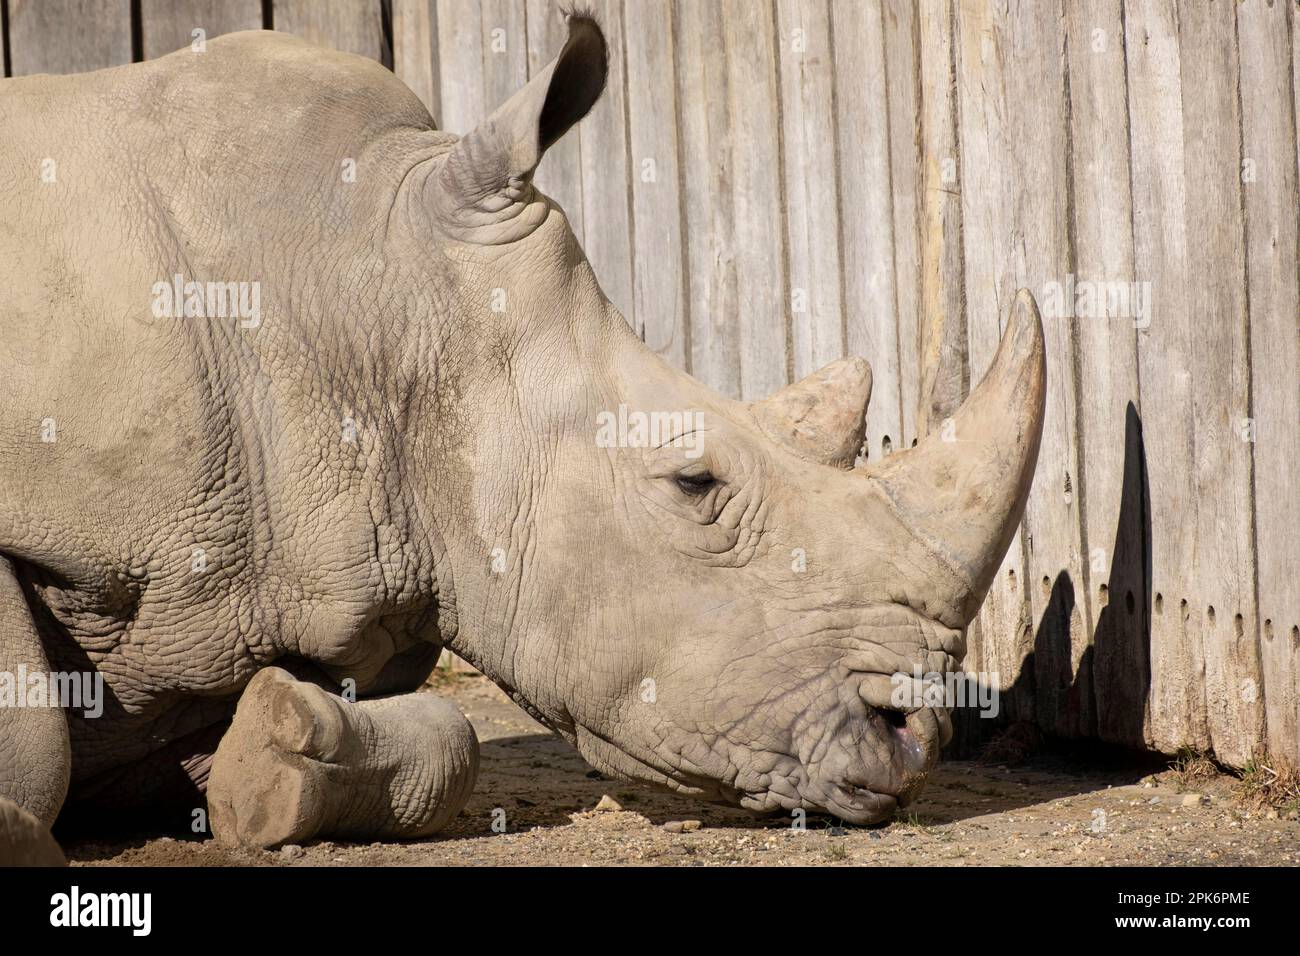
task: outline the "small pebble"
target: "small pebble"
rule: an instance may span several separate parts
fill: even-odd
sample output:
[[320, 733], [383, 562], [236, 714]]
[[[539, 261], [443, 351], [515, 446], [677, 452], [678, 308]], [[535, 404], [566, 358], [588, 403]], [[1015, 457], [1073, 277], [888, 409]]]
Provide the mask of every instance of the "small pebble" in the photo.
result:
[[621, 811], [623, 808], [619, 802], [607, 794], [604, 794], [594, 809], [599, 812], [606, 812]]
[[301, 845], [289, 844], [282, 847], [280, 851], [280, 856], [284, 859], [290, 861], [300, 859], [305, 855], [305, 850]]

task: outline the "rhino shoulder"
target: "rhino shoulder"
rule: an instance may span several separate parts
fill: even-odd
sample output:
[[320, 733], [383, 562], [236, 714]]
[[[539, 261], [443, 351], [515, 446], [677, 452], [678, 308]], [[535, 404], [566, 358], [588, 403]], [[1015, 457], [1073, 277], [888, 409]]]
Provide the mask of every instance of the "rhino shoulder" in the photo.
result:
[[380, 125], [397, 125], [433, 129], [434, 122], [421, 100], [390, 70], [369, 57], [327, 48], [293, 35], [267, 30], [254, 30], [223, 35], [208, 42], [206, 51], [201, 55], [184, 48], [155, 61], [160, 70], [172, 71], [178, 78], [192, 78], [223, 99], [233, 90], [253, 91], [259, 99], [249, 102], [266, 110], [286, 109], [285, 120], [310, 110], [311, 104], [323, 104], [336, 113], [367, 117]]

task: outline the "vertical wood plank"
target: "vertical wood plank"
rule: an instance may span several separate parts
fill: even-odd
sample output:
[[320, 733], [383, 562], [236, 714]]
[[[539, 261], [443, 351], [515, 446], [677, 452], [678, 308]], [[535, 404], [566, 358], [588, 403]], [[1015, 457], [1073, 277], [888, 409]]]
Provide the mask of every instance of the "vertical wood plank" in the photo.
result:
[[192, 45], [194, 39], [193, 32], [200, 28], [208, 40], [225, 33], [260, 29], [262, 25], [262, 9], [260, 0], [141, 0], [140, 8], [142, 48], [144, 59], [152, 59]]
[[899, 396], [901, 440], [895, 447], [910, 447], [918, 437], [917, 419], [920, 403], [920, 321], [921, 275], [920, 231], [921, 183], [919, 57], [915, 0], [882, 0], [885, 57], [885, 82], [887, 94], [893, 243], [894, 247], [897, 336], [899, 356]]
[[[1145, 715], [1149, 684], [1149, 600], [1146, 578], [1146, 538], [1136, 336], [1137, 310], [1105, 295], [1096, 301], [1103, 314], [1078, 317], [1080, 489], [1085, 493], [1085, 571], [1094, 612], [1092, 675], [1095, 689], [1097, 730], [1103, 740], [1139, 747], [1149, 738]], [[1129, 161], [1128, 107], [1121, 0], [1081, 0], [1066, 5], [1069, 54], [1076, 283], [1121, 283], [1130, 290], [1135, 279]]]
[[689, 303], [691, 318], [691, 367], [694, 375], [709, 386], [734, 399], [741, 393], [739, 341], [734, 291], [735, 273], [732, 263], [736, 241], [730, 206], [731, 158], [728, 142], [726, 49], [720, 49], [716, 39], [722, 35], [722, 13], [718, 4], [673, 4], [682, 166], [680, 179], [686, 231]]
[[1300, 551], [1295, 542], [1295, 529], [1300, 527], [1300, 483], [1294, 470], [1300, 459], [1300, 337], [1296, 326], [1300, 310], [1296, 211], [1300, 206], [1296, 170], [1296, 129], [1290, 85], [1295, 14], [1285, 4], [1246, 0], [1238, 9], [1244, 158], [1251, 163], [1251, 176], [1244, 183], [1247, 236], [1252, 394], [1252, 415], [1256, 423], [1254, 451], [1254, 503], [1257, 538], [1261, 668], [1263, 672], [1263, 699], [1267, 708], [1267, 745], [1272, 754], [1300, 765]]
[[12, 76], [40, 73], [64, 74], [90, 71], [132, 62], [131, 0], [8, 0], [9, 44]]
[[[837, 132], [834, 90], [835, 73], [831, 46], [830, 9], [825, 0], [777, 0], [778, 60], [784, 200], [789, 271], [793, 378], [798, 380], [846, 354], [841, 275], [839, 198], [836, 148]], [[744, 144], [754, 152], [764, 151], [757, 142]]]
[[688, 322], [683, 246], [676, 89], [671, 0], [638, 0], [625, 6], [624, 39], [627, 56], [627, 86], [633, 215], [633, 311], [637, 330], [649, 348], [677, 367], [688, 370]]
[[[549, 149], [535, 176], [536, 184], [564, 210], [574, 233], [580, 243], [585, 242], [581, 138], [579, 134], [571, 134], [564, 137]], [[561, 4], [554, 0], [527, 0], [526, 13], [528, 29], [528, 64], [530, 76], [545, 68], [560, 52], [567, 36], [567, 28]]]
[[736, 0], [718, 4], [678, 4], [675, 9], [678, 44], [678, 99], [680, 107], [692, 316], [702, 317], [698, 327], [692, 327], [692, 367], [696, 376], [727, 396], [749, 400], [766, 396], [786, 384], [784, 317], [788, 309], [781, 237], [783, 229], [779, 164], [772, 162], [771, 144], [779, 142], [776, 84], [776, 40], [771, 15], [755, 17], [753, 5]]
[[1207, 748], [1210, 743], [1205, 711], [1204, 662], [1200, 639], [1200, 613], [1191, 613], [1195, 589], [1192, 561], [1195, 552], [1193, 399], [1191, 326], [1189, 322], [1186, 207], [1188, 186], [1184, 160], [1183, 97], [1175, 7], [1169, 0], [1127, 0], [1125, 8], [1125, 44], [1128, 74], [1135, 276], [1152, 284], [1150, 326], [1138, 330], [1139, 373], [1150, 503], [1152, 590], [1150, 729], [1153, 746], [1167, 753], [1183, 747]]
[[483, 34], [482, 7], [476, 0], [436, 0], [437, 48], [436, 52], [437, 86], [440, 92], [440, 116], [445, 130], [460, 135], [465, 135], [487, 116], [489, 111], [484, 92], [481, 43]]
[[[1005, 311], [1015, 287], [1029, 286], [1041, 300], [1046, 283], [1064, 280], [1069, 267], [1067, 150], [1063, 35], [1052, 12], [1020, 5], [966, 3], [958, 11], [957, 85], [961, 120], [960, 163], [966, 299], [972, 381], [985, 370], [996, 348]], [[1004, 688], [1014, 678], [1018, 703], [1026, 683], [1037, 689], [1037, 718], [1053, 732], [1076, 735], [1089, 731], [1090, 719], [1086, 667], [1087, 611], [1074, 591], [1083, 584], [1076, 499], [1065, 493], [1060, 476], [1076, 473], [1070, 330], [1067, 316], [1044, 314], [1048, 349], [1049, 409], [1033, 496], [1027, 515], [1026, 559], [1012, 546], [981, 619], [983, 666], [999, 671]], [[1031, 601], [1036, 627], [1030, 647], [1024, 625], [1025, 568], [1033, 581]], [[1032, 676], [1023, 672], [1031, 651], [1035, 667]]]
[[417, 96], [435, 118], [435, 124], [440, 126], [440, 95], [437, 61], [438, 38], [437, 31], [436, 0], [392, 0], [393, 71]]
[[1046, 291], [1049, 283], [1064, 283], [1073, 266], [1069, 234], [1069, 157], [1063, 13], [1061, 6], [1019, 1], [1008, 6], [1003, 32], [1007, 113], [1006, 142], [1012, 146], [1006, 157], [1014, 199], [1010, 207], [1010, 263], [1015, 285], [1032, 289], [1040, 300], [1045, 338], [1048, 390], [1040, 453], [1025, 518], [1027, 586], [1035, 624], [1034, 662], [1040, 726], [1066, 737], [1090, 733], [1093, 723], [1088, 648], [1091, 623], [1081, 556], [1073, 353], [1071, 314], [1054, 314]]
[[[1234, 2], [1179, 7], [1188, 221], [1197, 225], [1188, 232], [1189, 299], [1185, 322], [1193, 326], [1192, 349], [1195, 520], [1196, 528], [1194, 615], [1201, 615], [1208, 720], [1212, 747], [1225, 760], [1239, 766], [1250, 756], [1250, 742], [1262, 728], [1254, 575], [1254, 542], [1251, 525], [1251, 445], [1241, 430], [1249, 414], [1250, 391], [1246, 312], [1243, 220]], [[1254, 686], [1254, 695], [1242, 691]]]
[[628, 152], [626, 113], [626, 76], [623, 46], [622, 0], [593, 0], [591, 6], [606, 35], [609, 51], [608, 81], [603, 95], [575, 131], [581, 142], [582, 192], [585, 251], [605, 295], [636, 328], [633, 298]]
[[346, 52], [364, 55], [381, 62], [391, 63], [391, 51], [387, 50], [384, 38], [381, 0], [274, 0], [273, 15], [275, 29], [295, 34], [318, 44]]
[[935, 429], [958, 408], [969, 386], [965, 344], [966, 324], [962, 297], [963, 265], [961, 242], [960, 156], [955, 120], [952, 0], [921, 0], [919, 7], [921, 102], [922, 195], [921, 224], [921, 389], [918, 433], [923, 435]]
[[1007, 24], [1010, 17], [1006, 1], [963, 0], [958, 4], [956, 38], [956, 79], [963, 186], [960, 190], [964, 288], [970, 385], [974, 385], [989, 367], [1000, 341], [1003, 320], [1017, 288], [1012, 269], [1013, 238], [1011, 221], [1020, 184], [1014, 181], [1011, 160], [1018, 146], [1010, 141], [1011, 112], [1018, 107], [1009, 103], [1005, 88], [1012, 65], [1006, 59], [1024, 54], [1008, 50]]
[[481, 51], [485, 110], [489, 114], [525, 85], [529, 75], [525, 0], [480, 0], [483, 35], [479, 44]]
[[[1005, 28], [1008, 16], [1006, 3], [963, 0], [956, 9], [956, 84], [963, 183], [972, 185], [960, 190], [968, 359], [971, 384], [978, 382], [992, 362], [1016, 285], [1011, 262], [1012, 237], [1010, 219], [1016, 193], [1011, 179], [1008, 104], [1005, 94], [1007, 43]], [[1008, 717], [1029, 720], [1035, 715], [1033, 663], [1034, 634], [1027, 596], [1023, 529], [1018, 529], [980, 612], [977, 632], [969, 639], [967, 669], [987, 671], [989, 681], [1000, 689]]]
[[888, 89], [884, 19], [880, 0], [835, 0], [831, 9], [834, 34], [835, 101], [840, 192], [839, 201], [847, 353], [868, 358], [873, 372], [873, 391], [867, 417], [867, 461], [876, 461], [903, 444], [898, 327], [899, 302], [896, 286], [895, 239], [890, 150], [891, 122]]
[[787, 384], [787, 339], [784, 320], [789, 308], [789, 287], [779, 238], [784, 231], [783, 202], [779, 164], [774, 162], [770, 144], [779, 142], [780, 132], [777, 81], [777, 39], [772, 17], [758, 14], [750, 0], [723, 0], [723, 38], [726, 51], [728, 123], [732, 153], [732, 213], [735, 225], [736, 312], [732, 320], [740, 326], [740, 398], [747, 400], [763, 398]]

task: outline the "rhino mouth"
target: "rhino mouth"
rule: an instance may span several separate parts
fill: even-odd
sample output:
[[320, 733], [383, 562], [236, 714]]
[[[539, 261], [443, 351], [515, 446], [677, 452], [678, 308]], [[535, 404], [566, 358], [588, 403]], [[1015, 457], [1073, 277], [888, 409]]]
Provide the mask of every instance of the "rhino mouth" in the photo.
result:
[[[940, 708], [919, 708], [909, 713], [862, 704], [861, 712], [828, 729], [809, 755], [758, 753], [735, 755], [727, 767], [708, 772], [696, 766], [678, 766], [661, 755], [618, 744], [579, 725], [575, 729], [574, 742], [582, 756], [597, 769], [620, 778], [652, 784], [680, 794], [715, 803], [740, 807], [761, 815], [789, 814], [800, 809], [810, 813], [826, 813], [853, 824], [873, 824], [892, 819], [898, 809], [908, 806], [922, 791], [947, 735], [948, 713]], [[773, 772], [754, 774], [753, 765], [778, 764]], [[789, 749], [799, 751], [808, 749], [797, 744]]]
[[838, 610], [834, 624], [839, 662], [819, 668], [811, 664], [808, 679], [786, 691], [803, 701], [789, 712], [787, 730], [770, 738], [759, 730], [780, 703], [771, 698], [753, 707], [752, 722], [742, 720], [715, 734], [703, 733], [714, 744], [703, 750], [686, 735], [660, 727], [649, 735], [599, 731], [576, 720], [558, 729], [595, 768], [610, 775], [650, 784], [710, 802], [738, 806], [760, 814], [788, 814], [796, 810], [827, 813], [853, 824], [880, 823], [916, 800], [953, 730], [949, 710], [926, 697], [918, 671], [930, 676], [956, 671], [965, 635], [906, 605], [893, 603]]

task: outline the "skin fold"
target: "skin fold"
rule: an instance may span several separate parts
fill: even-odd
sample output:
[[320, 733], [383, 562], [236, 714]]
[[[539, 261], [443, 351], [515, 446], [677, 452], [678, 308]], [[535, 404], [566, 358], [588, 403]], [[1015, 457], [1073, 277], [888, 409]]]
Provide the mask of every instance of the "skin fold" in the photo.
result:
[[[67, 809], [207, 806], [218, 839], [263, 847], [325, 835], [404, 838], [434, 833], [464, 806], [478, 767], [473, 731], [452, 705], [417, 690], [445, 646], [475, 664], [603, 771], [762, 811], [823, 810], [859, 823], [885, 819], [918, 792], [950, 732], [946, 708], [890, 705], [891, 674], [957, 669], [971, 621], [1021, 517], [1041, 434], [1044, 386], [1041, 323], [1027, 292], [1012, 304], [998, 358], [948, 430], [870, 468], [855, 465], [872, 378], [862, 359], [845, 359], [755, 405], [725, 399], [649, 353], [603, 294], [560, 209], [531, 185], [542, 153], [590, 110], [605, 86], [606, 44], [594, 20], [571, 16], [569, 41], [551, 65], [464, 138], [437, 131], [419, 100], [379, 64], [274, 33], [239, 33], [147, 63], [72, 77], [38, 76], [0, 82], [0, 637], [0, 668], [98, 673], [104, 681], [104, 711], [0, 709], [0, 851]], [[258, 315], [159, 317], [155, 284], [184, 280], [258, 283]], [[623, 408], [686, 424], [659, 440], [598, 441], [599, 421]]]

